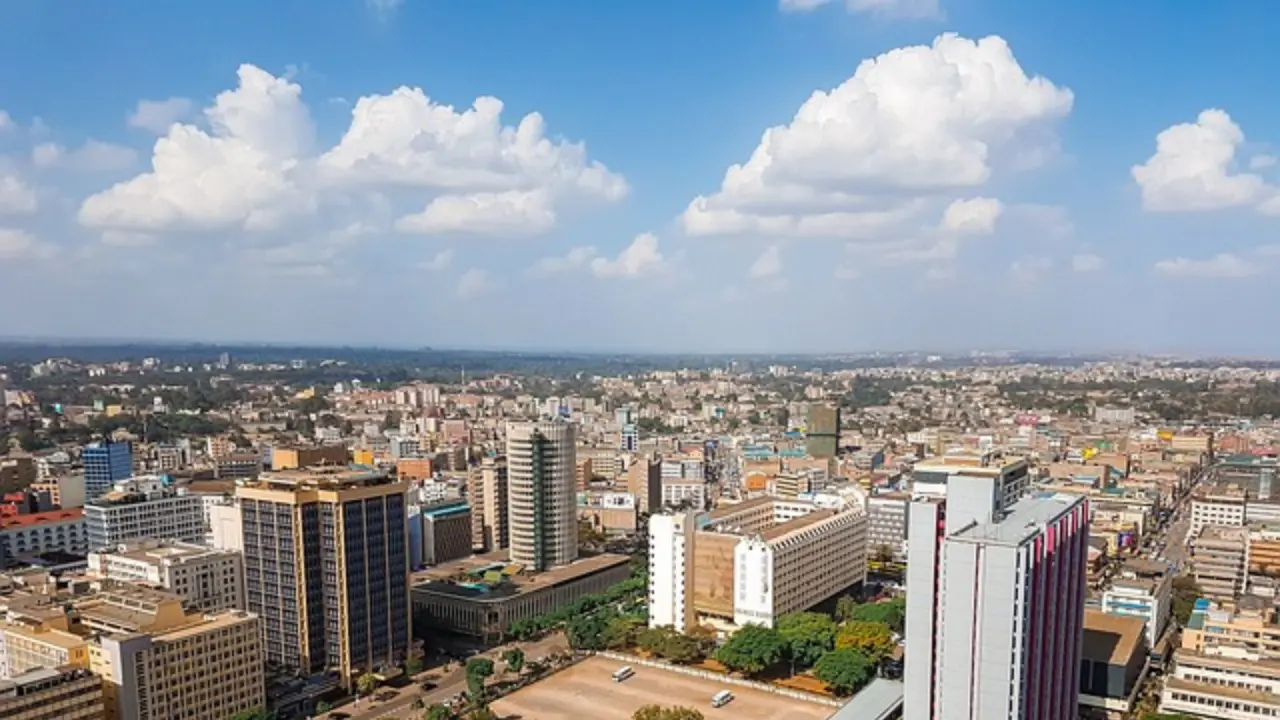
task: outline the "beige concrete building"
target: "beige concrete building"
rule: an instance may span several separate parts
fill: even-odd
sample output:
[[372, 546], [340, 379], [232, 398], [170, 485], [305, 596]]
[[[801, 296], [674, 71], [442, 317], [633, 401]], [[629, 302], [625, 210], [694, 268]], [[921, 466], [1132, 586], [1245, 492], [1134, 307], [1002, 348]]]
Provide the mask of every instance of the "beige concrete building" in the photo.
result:
[[0, 623], [0, 678], [11, 678], [35, 669], [54, 667], [89, 667], [88, 643], [86, 637], [69, 631], [67, 619], [63, 613], [59, 612], [47, 620], [30, 617], [16, 618]]
[[124, 582], [140, 582], [165, 588], [181, 596], [190, 608], [208, 612], [233, 609], [245, 609], [244, 572], [243, 555], [238, 552], [213, 549], [197, 544], [178, 541], [148, 540], [122, 544], [112, 550], [90, 553], [88, 557], [88, 574], [95, 578]]
[[98, 676], [82, 668], [64, 667], [35, 669], [7, 680], [0, 681], [0, 720], [101, 720], [104, 716], [103, 684]]
[[345, 467], [349, 461], [349, 454], [345, 446], [339, 445], [311, 445], [286, 448], [273, 448], [272, 453], [272, 470], [276, 471], [285, 470], [294, 470], [320, 466]]
[[486, 457], [478, 470], [473, 471], [468, 486], [468, 496], [472, 509], [472, 548], [479, 552], [491, 552], [507, 548], [509, 541], [507, 509], [507, 470], [506, 459], [502, 457], [494, 458]]
[[562, 420], [508, 423], [507, 431], [508, 528], [511, 560], [539, 572], [570, 563], [577, 559], [578, 545], [575, 468], [576, 448], [576, 425]]
[[90, 648], [90, 668], [103, 679], [107, 720], [224, 720], [238, 713], [265, 706], [264, 671], [261, 630], [257, 616], [241, 611], [229, 611], [217, 614], [185, 616], [180, 623], [167, 629], [106, 635]]
[[687, 512], [655, 515], [650, 518], [650, 622], [660, 624], [686, 622], [691, 612], [699, 618], [728, 625], [761, 624], [772, 626], [779, 615], [808, 609], [866, 579], [868, 516], [857, 506], [822, 507], [810, 502], [759, 498], [706, 513]]
[[1205, 596], [1217, 600], [1233, 600], [1244, 591], [1247, 578], [1249, 537], [1247, 528], [1214, 526], [1203, 527], [1198, 537], [1191, 541], [1191, 564], [1195, 579]]

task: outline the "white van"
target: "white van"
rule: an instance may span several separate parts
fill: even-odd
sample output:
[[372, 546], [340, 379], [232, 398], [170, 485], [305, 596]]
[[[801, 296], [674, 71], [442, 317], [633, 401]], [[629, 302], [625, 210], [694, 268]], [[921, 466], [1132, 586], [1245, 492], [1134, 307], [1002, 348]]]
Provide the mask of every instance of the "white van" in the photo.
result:
[[635, 674], [634, 669], [630, 666], [624, 666], [613, 673], [612, 677], [614, 682], [621, 682], [631, 677]]
[[711, 701], [711, 706], [714, 708], [719, 708], [725, 706], [735, 698], [729, 690], [723, 690], [714, 695]]

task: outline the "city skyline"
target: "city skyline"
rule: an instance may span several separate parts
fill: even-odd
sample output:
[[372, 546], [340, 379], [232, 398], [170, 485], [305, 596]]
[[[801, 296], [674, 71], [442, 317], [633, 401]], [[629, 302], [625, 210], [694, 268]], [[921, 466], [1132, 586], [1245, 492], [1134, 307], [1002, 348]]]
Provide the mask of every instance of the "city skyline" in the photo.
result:
[[982, 0], [798, 1], [709, 4], [477, 4], [336, 0], [164, 8], [129, 1], [89, 15], [35, 4], [6, 9], [0, 45], [0, 292], [0, 337], [117, 337], [123, 330], [157, 340], [627, 352], [865, 352], [880, 348], [979, 348], [1275, 356], [1280, 344], [1216, 319], [1280, 302], [1266, 278], [1280, 256], [1269, 225], [1280, 210], [1280, 179], [1271, 137], [1280, 109], [1261, 94], [1275, 9], [1261, 2], [1171, 8], [1158, 3], [1011, 6]]

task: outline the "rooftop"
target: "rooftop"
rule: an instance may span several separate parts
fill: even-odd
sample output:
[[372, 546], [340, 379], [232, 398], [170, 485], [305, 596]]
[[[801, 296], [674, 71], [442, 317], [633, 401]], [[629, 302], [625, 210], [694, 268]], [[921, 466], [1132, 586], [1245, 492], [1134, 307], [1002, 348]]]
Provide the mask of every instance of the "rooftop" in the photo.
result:
[[956, 540], [968, 540], [998, 544], [1019, 545], [1038, 534], [1048, 524], [1055, 521], [1083, 501], [1080, 496], [1064, 493], [1039, 493], [1020, 500], [1011, 507], [1009, 512], [997, 522], [974, 525], [964, 529], [952, 536]]
[[41, 524], [73, 521], [83, 519], [83, 510], [79, 508], [65, 510], [58, 510], [9, 516], [0, 519], [0, 528], [5, 529], [26, 527]]
[[1145, 621], [1140, 618], [1108, 614], [1096, 610], [1086, 609], [1084, 623], [1084, 636], [1082, 658], [1095, 662], [1119, 666], [1127, 666], [1134, 653], [1139, 651], [1145, 635]]
[[244, 479], [236, 481], [237, 488], [245, 488], [288, 492], [300, 490], [342, 490], [393, 484], [397, 482], [385, 473], [362, 466], [326, 467], [321, 466], [300, 470], [283, 470], [264, 473], [255, 479]]
[[[442, 564], [414, 574], [412, 579], [414, 589], [473, 598], [479, 601], [502, 599], [570, 581], [596, 572], [627, 564], [631, 559], [627, 556], [607, 553], [593, 556], [583, 557], [570, 564], [539, 573], [522, 574], [523, 565], [509, 563], [506, 550], [482, 555], [478, 555]], [[474, 582], [457, 582], [457, 578], [464, 575], [474, 575]], [[501, 574], [501, 582], [497, 582], [494, 573]]]
[[799, 530], [836, 515], [837, 511], [824, 509], [814, 511], [791, 520], [773, 526], [761, 533], [762, 538], [767, 541], [777, 540]]

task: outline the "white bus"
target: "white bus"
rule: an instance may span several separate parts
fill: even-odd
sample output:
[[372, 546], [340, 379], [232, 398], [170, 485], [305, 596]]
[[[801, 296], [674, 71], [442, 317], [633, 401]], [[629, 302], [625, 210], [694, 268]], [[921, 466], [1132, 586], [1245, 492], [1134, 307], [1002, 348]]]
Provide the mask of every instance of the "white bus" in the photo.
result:
[[634, 669], [630, 666], [624, 666], [613, 673], [612, 677], [614, 682], [621, 682], [629, 678], [635, 674]]
[[711, 706], [714, 708], [720, 708], [732, 701], [734, 698], [733, 694], [727, 690], [722, 690], [713, 696], [711, 700]]

